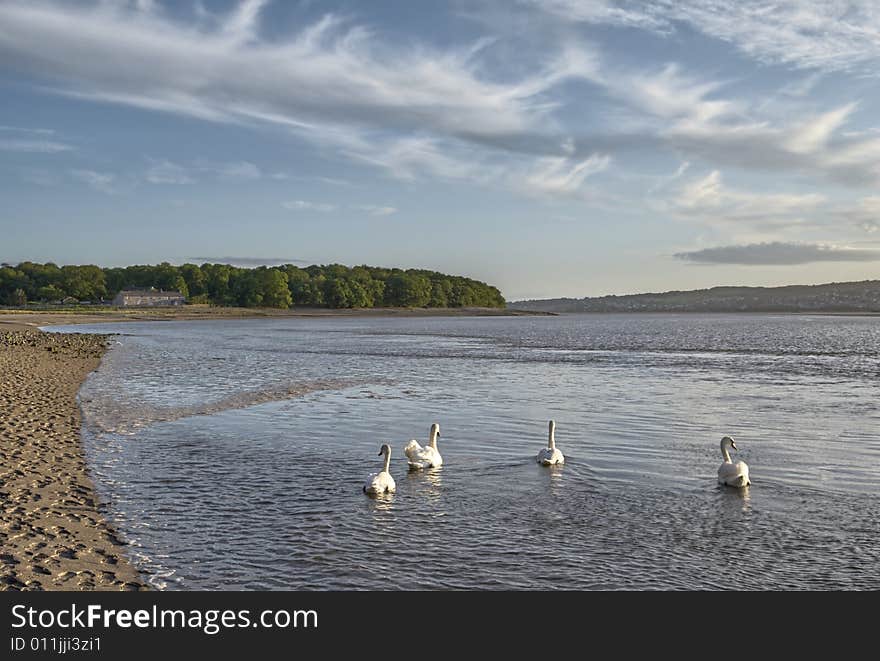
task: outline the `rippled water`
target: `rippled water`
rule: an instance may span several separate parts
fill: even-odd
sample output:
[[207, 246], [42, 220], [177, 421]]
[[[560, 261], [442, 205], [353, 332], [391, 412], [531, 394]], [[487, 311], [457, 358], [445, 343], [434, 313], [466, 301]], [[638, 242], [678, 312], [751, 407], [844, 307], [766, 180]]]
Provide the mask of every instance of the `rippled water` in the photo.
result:
[[[573, 315], [556, 317], [381, 319], [290, 319], [108, 324], [74, 329], [123, 333], [81, 392], [89, 460], [110, 515], [132, 545], [136, 560], [155, 586], [171, 589], [355, 589], [496, 588], [647, 589], [880, 589], [880, 412], [880, 318], [752, 315]], [[742, 491], [716, 485], [720, 436], [732, 434], [752, 472], [753, 487]], [[402, 448], [409, 438], [425, 439], [431, 421], [441, 423], [442, 469], [408, 474]], [[390, 442], [397, 495], [373, 500], [360, 492], [364, 478], [381, 467], [378, 447]], [[557, 421], [557, 442], [568, 460], [561, 468], [547, 469], [534, 464], [551, 417]]]

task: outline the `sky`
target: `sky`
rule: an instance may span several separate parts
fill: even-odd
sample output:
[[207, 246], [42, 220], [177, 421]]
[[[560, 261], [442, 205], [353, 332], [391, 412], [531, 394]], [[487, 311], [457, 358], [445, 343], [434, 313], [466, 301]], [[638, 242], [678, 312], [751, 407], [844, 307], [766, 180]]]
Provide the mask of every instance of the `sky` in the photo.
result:
[[43, 261], [119, 266], [138, 263], [223, 261], [240, 265], [337, 263], [431, 269], [473, 277], [497, 285], [508, 300], [704, 288], [719, 285], [783, 285], [880, 278], [880, 5], [875, 1], [658, 0], [647, 2], [598, 0], [342, 1], [0, 0], [0, 262]]

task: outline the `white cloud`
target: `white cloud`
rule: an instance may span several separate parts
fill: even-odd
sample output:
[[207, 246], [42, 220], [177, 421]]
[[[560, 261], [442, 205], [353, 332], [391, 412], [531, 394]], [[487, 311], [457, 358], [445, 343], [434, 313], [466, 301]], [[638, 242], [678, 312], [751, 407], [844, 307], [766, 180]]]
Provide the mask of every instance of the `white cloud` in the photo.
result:
[[[154, 2], [137, 9], [130, 3], [74, 4], [44, 0], [0, 5], [0, 67], [51, 81], [56, 91], [84, 98], [188, 115], [212, 121], [276, 126], [327, 151], [383, 170], [402, 181], [428, 177], [503, 187], [529, 194], [572, 196], [594, 173], [608, 168], [619, 152], [667, 150], [685, 161], [814, 177], [855, 187], [880, 186], [880, 138], [868, 130], [846, 131], [859, 106], [848, 98], [833, 107], [803, 109], [807, 102], [799, 98], [797, 113], [767, 117], [765, 105], [731, 95], [727, 83], [688, 73], [678, 64], [665, 64], [634, 70], [607, 64], [594, 49], [576, 41], [568, 32], [538, 59], [520, 59], [503, 71], [487, 53], [494, 45], [488, 38], [442, 49], [412, 40], [403, 43], [365, 26], [331, 14], [288, 35], [264, 36], [262, 11], [268, 2], [252, 0], [220, 15], [200, 10], [196, 24], [184, 25]], [[675, 33], [678, 20], [701, 26], [711, 5], [719, 15], [758, 17], [758, 3], [749, 0], [745, 11], [712, 2], [658, 3], [551, 0], [540, 11], [571, 20]], [[595, 127], [600, 118], [614, 118], [595, 136], [581, 135], [563, 122], [566, 81], [589, 81], [595, 99], [613, 104], [589, 115], [583, 126]], [[178, 178], [209, 170], [223, 179], [243, 181], [287, 176], [266, 172], [244, 160], [237, 164], [196, 164]], [[788, 100], [807, 93], [816, 82], [808, 75], [798, 87], [782, 86], [777, 95]], [[805, 17], [791, 18], [794, 33], [824, 11], [808, 2]], [[772, 23], [794, 12], [785, 1], [766, 19]], [[865, 14], [864, 3], [857, 3], [853, 16]]]
[[0, 151], [5, 151], [31, 153], [45, 153], [47, 154], [68, 151], [74, 149], [69, 145], [53, 141], [44, 140], [22, 139], [0, 139]]
[[86, 184], [95, 190], [107, 194], [114, 194], [116, 191], [114, 185], [116, 178], [114, 174], [82, 169], [74, 169], [69, 171], [72, 177]]
[[639, 28], [666, 33], [677, 31], [677, 23], [683, 23], [707, 35], [730, 43], [746, 55], [764, 63], [783, 63], [800, 68], [826, 71], [859, 70], [876, 76], [876, 64], [880, 59], [880, 13], [874, 0], [741, 0], [735, 2], [720, 2], [716, 0], [655, 0], [649, 3], [638, 0], [521, 0], [522, 4], [530, 6], [564, 21], [604, 24]]
[[388, 216], [397, 213], [398, 209], [392, 206], [364, 205], [360, 205], [353, 208], [364, 211], [371, 216]]
[[[343, 208], [338, 205], [320, 202], [315, 202], [303, 200], [294, 200], [290, 201], [282, 202], [281, 206], [287, 209], [297, 211], [310, 211], [324, 213], [334, 212]], [[378, 217], [391, 216], [399, 211], [396, 207], [388, 205], [380, 205], [366, 204], [354, 205], [347, 205], [347, 209], [363, 212], [371, 216]]]
[[195, 183], [195, 179], [191, 175], [187, 169], [179, 165], [166, 160], [154, 162], [148, 169], [145, 176], [146, 181], [153, 184], [161, 184], [182, 185]]
[[227, 163], [211, 166], [205, 166], [205, 169], [212, 170], [216, 172], [221, 179], [230, 180], [246, 181], [260, 179], [262, 176], [262, 172], [255, 164], [245, 161], [240, 162]]
[[851, 103], [803, 121], [791, 128], [789, 134], [785, 140], [785, 146], [792, 152], [800, 154], [807, 154], [814, 153], [820, 150], [826, 150], [828, 141], [837, 129], [842, 126], [856, 107], [856, 103]]
[[[74, 149], [71, 145], [49, 138], [55, 134], [54, 129], [17, 127], [5, 125], [0, 125], [0, 151], [31, 153], [43, 153], [48, 154], [69, 151]], [[1, 137], [8, 135], [12, 137]]]
[[854, 206], [837, 210], [833, 215], [837, 219], [854, 226], [867, 233], [873, 233], [880, 230], [880, 196], [870, 196], [861, 198]]
[[314, 211], [324, 213], [328, 213], [336, 210], [338, 207], [335, 205], [324, 203], [319, 203], [302, 200], [294, 200], [280, 203], [286, 209], [298, 211]]
[[613, 2], [609, 0], [519, 0], [522, 4], [535, 6], [566, 20], [590, 23], [609, 24], [655, 30], [669, 30], [669, 23], [663, 16], [655, 17], [643, 7], [623, 2]]
[[44, 135], [51, 135], [55, 134], [55, 130], [46, 128], [38, 128], [18, 127], [6, 125], [0, 125], [0, 131]]
[[[841, 130], [857, 107], [856, 103], [846, 103], [838, 107], [805, 116], [801, 113], [790, 118], [786, 124], [760, 116], [760, 108], [741, 99], [719, 97], [724, 87], [720, 83], [702, 80], [683, 74], [677, 66], [668, 65], [654, 72], [610, 71], [595, 79], [609, 94], [643, 116], [644, 124], [634, 138], [645, 146], [663, 146], [694, 159], [700, 158], [717, 165], [730, 165], [745, 169], [803, 173], [851, 186], [880, 185], [880, 138], [871, 132], [848, 136]], [[617, 138], [623, 147], [627, 145], [626, 135]]]
[[716, 170], [701, 178], [692, 180], [683, 186], [669, 205], [669, 211], [678, 216], [711, 223], [746, 224], [757, 228], [782, 227], [801, 224], [806, 216], [817, 210], [826, 200], [825, 196], [817, 194], [767, 193], [757, 193], [729, 188], [724, 185], [720, 173]]
[[493, 135], [533, 127], [550, 109], [542, 95], [561, 81], [580, 75], [591, 63], [588, 55], [564, 50], [520, 80], [500, 82], [489, 80], [472, 59], [479, 48], [439, 51], [420, 45], [395, 47], [372, 31], [330, 15], [286, 39], [260, 40], [260, 10], [265, 2], [246, 2], [224, 17], [218, 30], [209, 31], [183, 26], [158, 13], [134, 12], [107, 5], [89, 7], [53, 2], [0, 5], [0, 53], [7, 67], [64, 81], [64, 89], [81, 96], [224, 121], [269, 122], [301, 130], [333, 124], [400, 130], [425, 129], [447, 136]]
[[[206, 175], [225, 181], [253, 181], [263, 178], [264, 174], [258, 166], [251, 162], [246, 161], [230, 162], [215, 162], [199, 160], [192, 164], [184, 165], [164, 159], [159, 160], [149, 159], [151, 164], [144, 174], [144, 179], [148, 182], [154, 184], [174, 184], [178, 185], [195, 183]], [[272, 179], [281, 180], [289, 177], [285, 176], [270, 175]]]
[[[559, 86], [566, 81], [596, 76], [596, 54], [586, 47], [561, 42], [539, 59], [532, 59], [513, 76], [485, 64], [483, 52], [492, 47], [493, 39], [477, 39], [467, 44], [439, 48], [416, 40], [396, 41], [364, 25], [331, 14], [290, 34], [264, 38], [262, 10], [269, 2], [247, 1], [220, 15], [200, 9], [195, 25], [184, 25], [154, 2], [138, 8], [129, 3], [75, 4], [40, 0], [30, 3], [0, 4], [0, 67], [51, 81], [50, 90], [78, 98], [188, 115], [209, 121], [276, 126], [327, 150], [382, 169], [400, 179], [433, 176], [484, 184], [493, 181], [505, 186], [510, 179], [503, 152], [514, 153], [516, 170], [532, 167], [521, 161], [564, 153], [572, 148], [553, 115], [561, 103]], [[530, 148], [521, 154], [509, 137], [554, 133], [535, 154]], [[242, 180], [267, 176], [250, 163], [221, 175]]]
[[541, 193], [570, 195], [579, 192], [586, 178], [607, 169], [611, 160], [607, 155], [594, 154], [582, 161], [575, 161], [569, 158], [557, 157], [550, 157], [539, 159], [533, 171], [525, 176], [524, 183], [527, 188], [533, 191]]

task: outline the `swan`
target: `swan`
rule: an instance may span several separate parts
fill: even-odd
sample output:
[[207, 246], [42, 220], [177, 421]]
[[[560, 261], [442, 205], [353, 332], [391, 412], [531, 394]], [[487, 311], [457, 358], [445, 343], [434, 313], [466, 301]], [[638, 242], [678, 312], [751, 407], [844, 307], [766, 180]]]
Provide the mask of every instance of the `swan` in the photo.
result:
[[719, 483], [729, 486], [736, 487], [750, 486], [749, 471], [748, 465], [742, 461], [732, 462], [729, 453], [729, 449], [738, 450], [732, 437], [726, 436], [721, 439], [721, 451], [724, 461], [718, 469], [718, 479]]
[[389, 471], [390, 465], [391, 447], [387, 444], [382, 444], [379, 454], [380, 456], [384, 454], [384, 467], [381, 472], [370, 475], [363, 487], [363, 491], [368, 494], [374, 494], [394, 493], [396, 490], [396, 484]]
[[536, 457], [536, 461], [541, 464], [546, 466], [558, 464], [564, 464], [565, 459], [563, 454], [560, 450], [556, 448], [555, 439], [555, 427], [556, 425], [554, 420], [549, 420], [549, 436], [548, 447], [541, 449]]
[[430, 426], [429, 443], [423, 447], [414, 439], [409, 441], [404, 450], [409, 462], [410, 468], [419, 469], [438, 467], [442, 465], [443, 460], [437, 448], [437, 439], [440, 434], [439, 424], [435, 423]]

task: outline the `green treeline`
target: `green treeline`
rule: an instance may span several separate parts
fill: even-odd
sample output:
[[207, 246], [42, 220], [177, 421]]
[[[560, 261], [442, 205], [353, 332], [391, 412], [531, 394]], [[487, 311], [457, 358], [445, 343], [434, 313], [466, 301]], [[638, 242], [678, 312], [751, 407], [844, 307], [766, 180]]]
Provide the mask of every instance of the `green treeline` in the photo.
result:
[[341, 308], [397, 307], [505, 307], [505, 300], [497, 288], [476, 280], [419, 269], [402, 270], [364, 266], [349, 267], [337, 264], [301, 268], [290, 264], [276, 267], [240, 268], [224, 264], [140, 265], [121, 268], [103, 268], [93, 265], [75, 266], [24, 262], [14, 266], [4, 264], [0, 269], [0, 303], [8, 305], [25, 305], [28, 301], [55, 302], [69, 298], [95, 303], [113, 298], [121, 289], [155, 289], [180, 291], [190, 303], [205, 303], [222, 306], [289, 308], [294, 305], [316, 307]]

